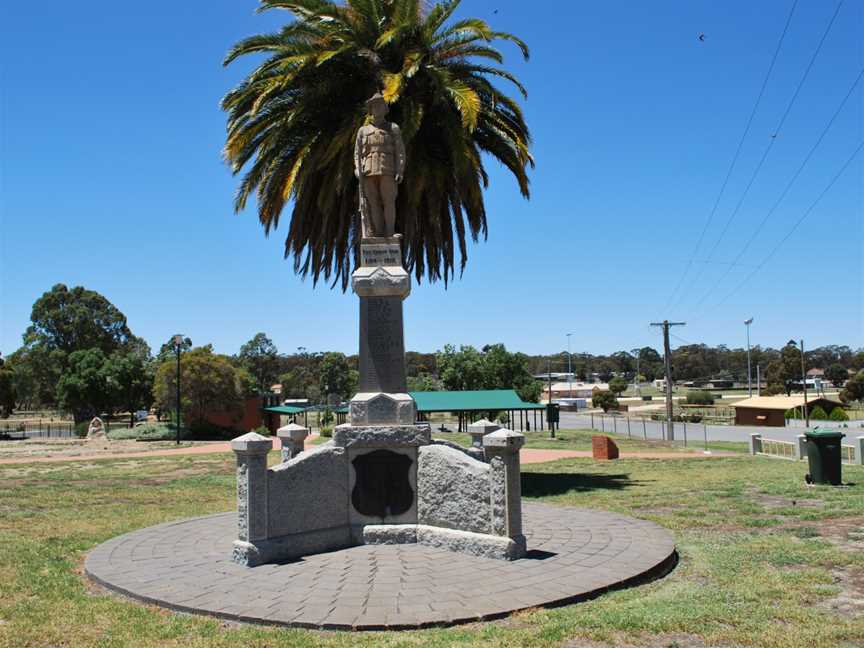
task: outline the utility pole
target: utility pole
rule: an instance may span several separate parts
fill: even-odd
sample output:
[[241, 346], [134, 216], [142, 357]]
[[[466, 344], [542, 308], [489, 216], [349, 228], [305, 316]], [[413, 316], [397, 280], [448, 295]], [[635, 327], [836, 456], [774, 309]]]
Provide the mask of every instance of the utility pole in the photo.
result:
[[801, 359], [802, 381], [804, 404], [803, 406], [805, 419], [805, 428], [809, 428], [809, 415], [807, 398], [806, 372], [804, 350], [804, 344], [803, 339], [800, 341]]
[[663, 328], [664, 344], [664, 353], [666, 396], [667, 428], [667, 441], [674, 441], [673, 401], [672, 398], [672, 377], [671, 352], [669, 338], [669, 330], [671, 326], [682, 326], [687, 323], [681, 322], [671, 322], [665, 320], [662, 322], [657, 322], [651, 323], [651, 326], [658, 326]]
[[567, 340], [568, 358], [568, 398], [572, 398], [572, 363], [571, 348], [570, 339], [573, 333], [566, 333]]
[[761, 367], [758, 363], [756, 368], [757, 378], [757, 396], [761, 396]]
[[747, 320], [744, 323], [746, 327], [747, 337], [747, 356], [748, 378], [748, 397], [752, 397], [751, 361], [750, 340], [750, 326], [754, 320], [752, 317]]
[[641, 354], [641, 348], [637, 348], [630, 351], [635, 355], [636, 367], [636, 374], [634, 377], [634, 384], [636, 389], [637, 395], [641, 395], [641, 390], [639, 382], [639, 366]]

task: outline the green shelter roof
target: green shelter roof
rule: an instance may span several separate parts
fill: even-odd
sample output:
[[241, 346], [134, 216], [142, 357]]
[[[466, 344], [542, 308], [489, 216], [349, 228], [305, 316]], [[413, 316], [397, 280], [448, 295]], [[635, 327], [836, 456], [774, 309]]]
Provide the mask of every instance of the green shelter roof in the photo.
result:
[[482, 390], [480, 391], [449, 391], [409, 392], [416, 403], [418, 412], [446, 412], [469, 411], [506, 410], [540, 410], [545, 409], [544, 405], [522, 401], [514, 390]]
[[263, 408], [263, 412], [286, 415], [292, 415], [304, 412], [307, 408], [303, 407], [291, 406], [284, 405], [280, 406], [275, 406]]

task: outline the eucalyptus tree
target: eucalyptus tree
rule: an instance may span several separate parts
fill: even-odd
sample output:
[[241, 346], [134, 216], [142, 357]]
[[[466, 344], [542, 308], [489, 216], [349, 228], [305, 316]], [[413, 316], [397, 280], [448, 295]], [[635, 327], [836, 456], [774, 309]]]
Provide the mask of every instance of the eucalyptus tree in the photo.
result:
[[425, 0], [348, 0], [343, 4], [328, 0], [262, 0], [258, 11], [287, 10], [294, 19], [276, 33], [252, 36], [236, 44], [223, 61], [226, 65], [246, 55], [264, 54], [264, 59], [221, 102], [227, 114], [227, 140], [223, 152], [235, 175], [246, 169], [236, 193], [235, 208], [239, 213], [254, 196], [260, 221], [267, 233], [277, 227], [285, 207], [292, 206], [284, 251], [298, 273], [347, 287], [352, 267], [356, 262], [361, 232], [358, 211], [358, 185], [353, 173], [352, 150], [354, 136], [366, 118], [364, 103], [374, 92], [382, 92], [388, 104], [390, 119], [400, 125], [408, 162], [397, 204], [397, 229], [404, 237], [405, 266], [419, 279], [448, 281], [454, 276], [457, 256], [461, 273], [467, 261], [467, 238], [477, 241], [488, 233], [483, 191], [489, 183], [486, 165], [490, 158], [498, 161], [516, 178], [522, 196], [529, 197], [530, 135], [518, 102], [498, 87], [504, 81], [526, 98], [525, 87], [503, 66], [503, 54], [492, 45], [497, 41], [514, 43], [526, 60], [529, 52], [524, 42], [512, 34], [493, 30], [486, 22], [475, 18], [454, 19], [459, 0], [430, 4]]

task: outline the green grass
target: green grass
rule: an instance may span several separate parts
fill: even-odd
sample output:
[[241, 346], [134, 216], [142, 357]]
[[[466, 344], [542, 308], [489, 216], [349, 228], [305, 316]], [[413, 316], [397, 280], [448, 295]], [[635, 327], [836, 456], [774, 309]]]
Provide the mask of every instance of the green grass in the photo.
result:
[[834, 612], [827, 603], [851, 583], [836, 582], [836, 573], [864, 574], [864, 555], [851, 532], [837, 532], [843, 526], [860, 530], [864, 514], [864, 468], [844, 466], [844, 479], [856, 484], [844, 489], [805, 486], [806, 464], [745, 456], [692, 461], [628, 460], [604, 463], [575, 459], [524, 467], [523, 496], [553, 504], [600, 508], [652, 520], [674, 531], [681, 556], [680, 565], [664, 579], [573, 606], [529, 612], [501, 622], [401, 633], [331, 633], [236, 625], [144, 606], [93, 589], [80, 574], [83, 557], [90, 548], [118, 534], [169, 520], [228, 510], [235, 506], [233, 459], [227, 455], [196, 456], [0, 466], [0, 646], [159, 647], [409, 646], [560, 647], [616, 645], [651, 646], [687, 645], [833, 648], [864, 645], [864, 616]]
[[[578, 450], [591, 450], [592, 444], [591, 438], [595, 435], [605, 435], [613, 438], [623, 452], [666, 452], [704, 449], [704, 445], [699, 438], [690, 439], [688, 447], [684, 447], [682, 443], [674, 443], [640, 438], [642, 428], [636, 423], [631, 424], [632, 437], [628, 438], [626, 434], [614, 434], [597, 430], [593, 431], [585, 429], [572, 430], [566, 429], [556, 430], [556, 439], [550, 439], [549, 430], [525, 432], [526, 440], [524, 447], [543, 449]], [[746, 453], [748, 449], [747, 443], [737, 442], [714, 441], [708, 443], [708, 450]], [[471, 441], [470, 435], [463, 433], [440, 433], [433, 427], [433, 437], [442, 439], [469, 446]], [[619, 430], [626, 430], [626, 421], [619, 422]]]

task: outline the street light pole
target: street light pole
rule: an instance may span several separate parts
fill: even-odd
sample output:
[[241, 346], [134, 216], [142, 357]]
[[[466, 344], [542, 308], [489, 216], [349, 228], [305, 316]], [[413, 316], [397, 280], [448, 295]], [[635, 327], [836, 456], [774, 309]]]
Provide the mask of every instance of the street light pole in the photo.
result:
[[801, 360], [802, 382], [804, 405], [803, 405], [805, 421], [805, 428], [809, 428], [809, 414], [807, 396], [806, 371], [805, 358], [804, 343], [803, 338], [800, 342]]
[[181, 399], [181, 367], [180, 360], [183, 341], [183, 336], [179, 334], [176, 334], [173, 339], [176, 357], [176, 420], [176, 444], [180, 445], [180, 421]]
[[567, 340], [568, 358], [568, 398], [572, 398], [572, 361], [570, 340], [572, 333], [566, 333]]
[[752, 397], [752, 380], [751, 361], [750, 338], [750, 326], [755, 319], [751, 317], [743, 323], [746, 325], [747, 345], [747, 352], [748, 384], [748, 397]]
[[640, 376], [639, 366], [641, 354], [641, 348], [636, 348], [631, 350], [635, 357], [636, 365], [636, 373], [634, 377], [634, 384], [636, 389], [637, 395], [641, 395], [641, 390], [639, 382], [639, 374]]

